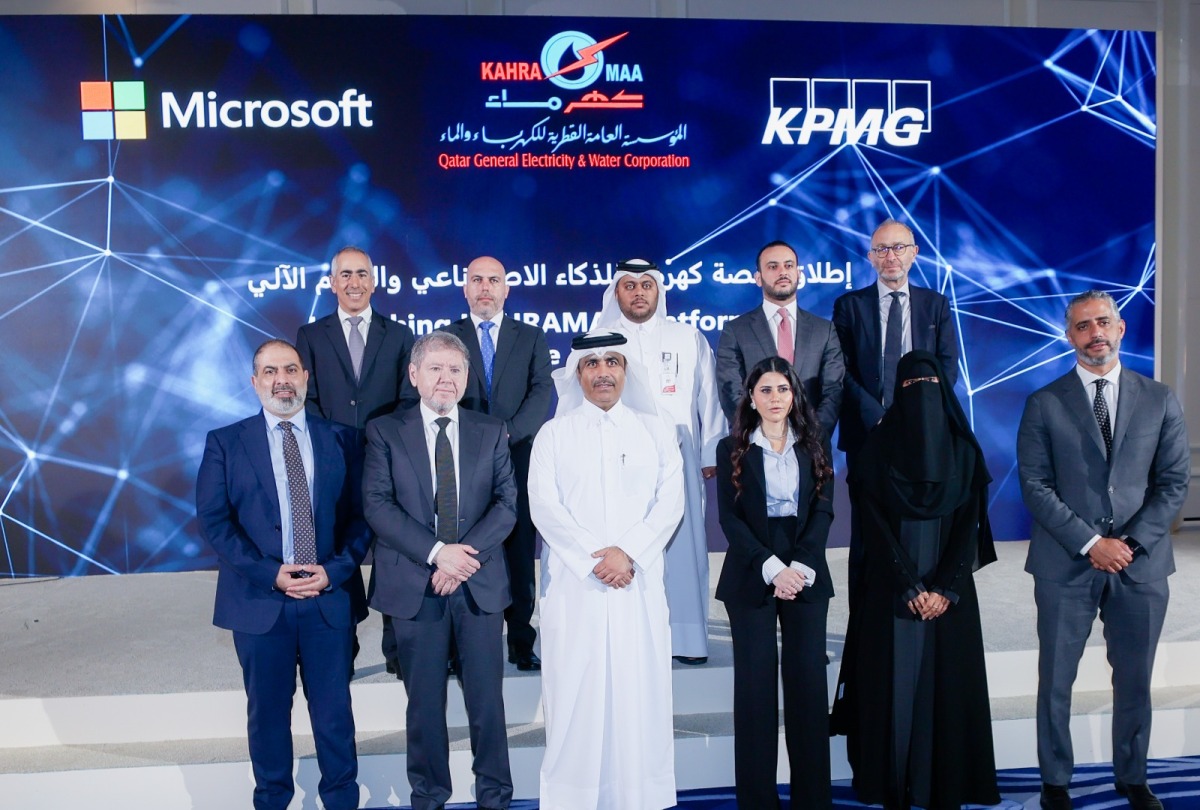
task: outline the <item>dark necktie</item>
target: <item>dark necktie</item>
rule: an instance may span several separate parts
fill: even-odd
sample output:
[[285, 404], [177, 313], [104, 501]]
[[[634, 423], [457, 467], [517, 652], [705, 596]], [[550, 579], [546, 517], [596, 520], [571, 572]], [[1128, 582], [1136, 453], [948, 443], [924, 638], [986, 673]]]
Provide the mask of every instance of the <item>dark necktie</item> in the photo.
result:
[[313, 565], [317, 564], [314, 524], [308, 485], [298, 442], [293, 432], [293, 424], [288, 421], [282, 421], [278, 424], [283, 431], [283, 452], [290, 496], [294, 562], [298, 565]]
[[487, 391], [489, 400], [492, 386], [495, 352], [495, 345], [489, 331], [496, 325], [490, 321], [482, 321], [479, 326], [482, 331], [480, 343]]
[[435, 443], [436, 505], [438, 518], [437, 523], [436, 540], [443, 543], [455, 543], [459, 540], [457, 512], [458, 508], [454, 459], [446, 428], [451, 421], [450, 417], [439, 417], [435, 421], [439, 429]]
[[893, 398], [896, 372], [902, 352], [903, 329], [902, 300], [905, 293], [898, 291], [890, 292], [891, 302], [889, 307], [884, 346], [882, 376], [882, 401], [885, 408], [890, 406]]
[[1093, 411], [1100, 429], [1105, 444], [1106, 460], [1111, 456], [1112, 442], [1112, 435], [1108, 405], [1103, 393], [1107, 380], [1100, 378], [1095, 381], [1096, 391], [1093, 403]]
[[363, 320], [362, 316], [354, 316], [348, 319], [350, 327], [348, 339], [348, 347], [356, 382], [361, 378], [361, 369], [365, 348], [365, 343], [358, 326]]
[[777, 330], [777, 355], [790, 363], [794, 363], [794, 336], [791, 326], [789, 314], [786, 308], [778, 309], [779, 317], [779, 322]]

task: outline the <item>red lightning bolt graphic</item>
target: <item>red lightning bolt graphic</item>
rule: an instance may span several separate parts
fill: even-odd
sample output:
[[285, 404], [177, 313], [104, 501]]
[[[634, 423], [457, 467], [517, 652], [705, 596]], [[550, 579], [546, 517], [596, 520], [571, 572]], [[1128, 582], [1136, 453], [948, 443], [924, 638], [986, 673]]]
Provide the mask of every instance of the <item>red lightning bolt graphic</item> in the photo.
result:
[[585, 67], [598, 61], [595, 54], [617, 41], [626, 36], [629, 32], [625, 32], [616, 36], [586, 47], [580, 51], [580, 57], [578, 60], [550, 75], [545, 77], [546, 79], [565, 74], [577, 68]]

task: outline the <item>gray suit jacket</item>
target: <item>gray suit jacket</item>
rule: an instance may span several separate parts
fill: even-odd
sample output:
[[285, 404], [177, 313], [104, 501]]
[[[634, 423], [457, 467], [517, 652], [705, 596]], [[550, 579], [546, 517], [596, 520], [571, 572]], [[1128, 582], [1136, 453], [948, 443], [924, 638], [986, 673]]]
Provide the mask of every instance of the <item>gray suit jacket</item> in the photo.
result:
[[[435, 542], [435, 490], [420, 408], [415, 406], [371, 421], [367, 427], [367, 445], [363, 476], [364, 514], [376, 536], [370, 598], [370, 606], [387, 615], [407, 619], [418, 613], [434, 568], [425, 561]], [[483, 611], [493, 613], [503, 610], [511, 601], [503, 543], [516, 521], [516, 491], [505, 426], [499, 419], [459, 408], [458, 474], [459, 541], [477, 549], [480, 568], [463, 586]]]
[[1172, 392], [1164, 385], [1122, 367], [1111, 462], [1105, 460], [1103, 440], [1088, 397], [1075, 369], [1028, 397], [1018, 434], [1017, 458], [1023, 498], [1034, 520], [1025, 570], [1034, 576], [1062, 583], [1082, 583], [1096, 573], [1080, 550], [1096, 534], [1133, 538], [1142, 549], [1124, 573], [1134, 582], [1149, 582], [1165, 578], [1175, 570], [1169, 530], [1186, 497], [1190, 475], [1190, 451], [1181, 406]]
[[[837, 422], [842, 396], [844, 362], [838, 338], [832, 322], [797, 307], [795, 336], [794, 365], [809, 402], [829, 436]], [[717, 352], [716, 371], [722, 409], [732, 425], [735, 410], [743, 391], [743, 383], [747, 373], [761, 360], [777, 354], [773, 333], [761, 305], [725, 324], [720, 336]]]

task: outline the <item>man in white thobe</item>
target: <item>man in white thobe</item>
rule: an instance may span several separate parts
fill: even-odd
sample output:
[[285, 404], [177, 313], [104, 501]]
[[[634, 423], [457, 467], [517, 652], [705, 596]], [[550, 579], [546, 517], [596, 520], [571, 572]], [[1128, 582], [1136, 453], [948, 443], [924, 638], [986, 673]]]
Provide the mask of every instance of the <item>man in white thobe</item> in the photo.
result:
[[534, 442], [528, 486], [533, 519], [543, 537], [541, 615], [542, 697], [546, 726], [546, 747], [541, 771], [540, 806], [543, 810], [656, 810], [675, 806], [669, 617], [663, 580], [664, 550], [679, 524], [684, 504], [682, 461], [673, 427], [657, 413], [640, 365], [619, 353], [627, 340], [617, 332], [594, 332], [576, 339], [566, 365], [554, 374], [560, 398], [558, 414], [540, 430]]
[[604, 298], [598, 326], [619, 330], [630, 340], [624, 354], [641, 362], [647, 373], [658, 412], [676, 426], [683, 458], [686, 503], [682, 522], [666, 550], [665, 577], [672, 635], [672, 654], [677, 661], [692, 665], [706, 663], [708, 654], [709, 565], [705, 515], [706, 494], [704, 480], [716, 476], [716, 445], [729, 429], [720, 405], [713, 352], [706, 338], [693, 326], [668, 319], [662, 273], [656, 265], [640, 258], [620, 262]]

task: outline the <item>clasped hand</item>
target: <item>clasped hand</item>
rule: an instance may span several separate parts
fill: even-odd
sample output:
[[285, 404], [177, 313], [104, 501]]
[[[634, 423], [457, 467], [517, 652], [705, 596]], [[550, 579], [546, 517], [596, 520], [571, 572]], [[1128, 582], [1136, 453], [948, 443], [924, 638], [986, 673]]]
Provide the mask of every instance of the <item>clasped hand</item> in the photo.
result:
[[470, 545], [458, 543], [447, 543], [439, 550], [434, 559], [435, 570], [430, 578], [435, 594], [445, 596], [452, 593], [481, 567], [476, 557], [479, 552]]
[[909, 609], [915, 615], [919, 615], [923, 621], [931, 620], [939, 617], [944, 614], [951, 604], [949, 598], [937, 593], [927, 591], [921, 593], [916, 597], [908, 602]]
[[795, 600], [799, 593], [807, 584], [804, 574], [794, 568], [786, 567], [771, 581], [774, 586], [774, 597], [790, 601]]
[[1130, 565], [1133, 559], [1133, 552], [1124, 541], [1114, 538], [1101, 537], [1088, 551], [1090, 561], [1094, 569], [1111, 573], [1118, 573]]
[[[275, 588], [290, 597], [297, 599], [311, 598], [320, 595], [331, 584], [323, 565], [305, 565], [285, 564], [280, 566], [275, 583]], [[297, 573], [307, 573], [308, 577], [293, 577]]]
[[591, 556], [600, 560], [593, 569], [595, 576], [607, 586], [617, 589], [624, 588], [631, 583], [635, 574], [632, 561], [618, 546], [610, 546], [594, 552]]

